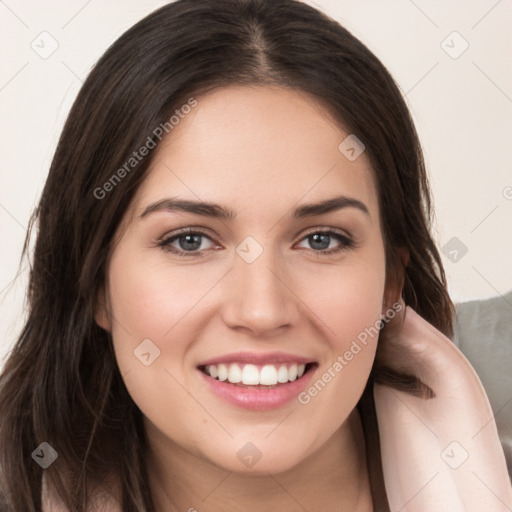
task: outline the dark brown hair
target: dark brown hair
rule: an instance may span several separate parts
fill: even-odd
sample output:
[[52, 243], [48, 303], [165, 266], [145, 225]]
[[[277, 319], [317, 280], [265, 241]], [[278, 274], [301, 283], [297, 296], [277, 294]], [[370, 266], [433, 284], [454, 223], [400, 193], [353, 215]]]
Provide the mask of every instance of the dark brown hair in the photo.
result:
[[[331, 113], [365, 144], [377, 184], [388, 275], [403, 275], [403, 300], [447, 336], [452, 336], [453, 306], [447, 293], [441, 259], [430, 234], [431, 199], [420, 146], [410, 115], [397, 86], [381, 62], [359, 41], [335, 21], [306, 4], [291, 0], [180, 0], [156, 10], [122, 35], [104, 54], [85, 81], [67, 118], [39, 204], [33, 214], [23, 253], [27, 255], [31, 229], [37, 224], [37, 238], [31, 264], [27, 320], [0, 376], [0, 504], [6, 512], [40, 512], [43, 470], [30, 458], [33, 451], [44, 440], [56, 449], [59, 457], [45, 472], [45, 478], [71, 511], [85, 511], [94, 485], [111, 475], [119, 479], [123, 511], [154, 511], [146, 474], [145, 457], [146, 445], [141, 413], [128, 394], [114, 357], [111, 336], [94, 323], [95, 292], [104, 284], [106, 263], [115, 233], [133, 197], [146, 176], [154, 151], [142, 160], [100, 200], [95, 193], [149, 139], [159, 143], [153, 131], [190, 97], [227, 84], [274, 84], [308, 93], [328, 106]], [[408, 390], [413, 379], [374, 367], [359, 405], [362, 414], [375, 510], [389, 510], [383, 484], [373, 394], [374, 379]], [[409, 250], [409, 262], [404, 271], [397, 256], [400, 246]]]

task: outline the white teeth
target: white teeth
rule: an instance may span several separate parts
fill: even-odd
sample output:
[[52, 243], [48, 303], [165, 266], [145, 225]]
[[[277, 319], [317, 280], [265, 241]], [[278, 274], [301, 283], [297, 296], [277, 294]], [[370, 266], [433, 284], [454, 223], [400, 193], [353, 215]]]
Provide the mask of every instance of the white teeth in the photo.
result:
[[[219, 364], [217, 368], [218, 370], [218, 379], [221, 381], [226, 381], [228, 378], [228, 370], [225, 364]], [[209, 367], [211, 372], [211, 368], [215, 366], [216, 365], [210, 365]], [[211, 373], [209, 375], [213, 376]]]
[[234, 364], [231, 364], [229, 368], [228, 377], [228, 381], [232, 383], [240, 383], [242, 380], [242, 372], [238, 365]]
[[208, 367], [208, 371], [210, 375], [212, 378], [216, 378], [218, 375], [218, 368], [214, 365]]
[[259, 377], [259, 381], [261, 385], [277, 385], [277, 372], [276, 368], [272, 365], [265, 365], [261, 370]]
[[212, 365], [208, 365], [204, 367], [206, 373], [212, 377], [222, 381], [227, 381], [234, 384], [241, 383], [245, 385], [257, 385], [272, 386], [280, 383], [284, 384], [302, 377], [305, 371], [306, 364], [292, 364], [288, 367], [284, 364], [277, 365], [267, 364], [260, 368], [253, 364], [232, 363], [229, 366], [225, 364]]
[[288, 374], [288, 369], [283, 365], [281, 366], [280, 366], [277, 372], [277, 379], [279, 383], [285, 383], [289, 381]]
[[242, 383], [246, 385], [259, 385], [259, 372], [257, 367], [250, 364], [248, 364], [243, 367], [242, 374]]

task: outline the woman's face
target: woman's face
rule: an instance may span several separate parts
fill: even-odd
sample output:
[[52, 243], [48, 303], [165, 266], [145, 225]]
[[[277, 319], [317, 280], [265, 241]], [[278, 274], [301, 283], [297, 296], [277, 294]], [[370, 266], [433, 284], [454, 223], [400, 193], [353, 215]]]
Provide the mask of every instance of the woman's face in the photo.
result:
[[[124, 219], [107, 269], [107, 309], [97, 309], [97, 322], [112, 333], [116, 357], [128, 391], [144, 415], [149, 435], [171, 451], [184, 451], [230, 471], [275, 472], [288, 470], [319, 449], [347, 419], [363, 392], [374, 358], [377, 339], [374, 328], [384, 311], [385, 257], [379, 217], [377, 193], [366, 154], [348, 140], [339, 146], [349, 134], [341, 129], [316, 100], [305, 94], [281, 88], [229, 86], [196, 98], [198, 103], [176, 124], [157, 152], [148, 175]], [[172, 205], [171, 201], [188, 201], [194, 212]], [[332, 200], [335, 207], [309, 207]], [[199, 201], [219, 206], [198, 207]]]

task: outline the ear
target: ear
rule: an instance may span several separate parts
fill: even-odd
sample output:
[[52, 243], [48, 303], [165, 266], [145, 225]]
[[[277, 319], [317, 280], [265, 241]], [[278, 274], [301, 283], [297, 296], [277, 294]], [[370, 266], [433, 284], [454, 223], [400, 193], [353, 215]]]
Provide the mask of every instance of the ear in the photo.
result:
[[408, 265], [410, 256], [408, 248], [400, 247], [396, 249], [396, 258], [390, 263], [388, 273], [386, 277], [385, 291], [384, 291], [382, 315], [384, 315], [391, 308], [393, 304], [397, 303], [401, 298], [404, 285], [405, 275], [405, 267]]
[[104, 285], [101, 285], [97, 292], [96, 297], [94, 308], [94, 317], [97, 325], [104, 329], [105, 331], [110, 332], [111, 327], [110, 323], [110, 319], [108, 314], [107, 299], [107, 295], [106, 290]]

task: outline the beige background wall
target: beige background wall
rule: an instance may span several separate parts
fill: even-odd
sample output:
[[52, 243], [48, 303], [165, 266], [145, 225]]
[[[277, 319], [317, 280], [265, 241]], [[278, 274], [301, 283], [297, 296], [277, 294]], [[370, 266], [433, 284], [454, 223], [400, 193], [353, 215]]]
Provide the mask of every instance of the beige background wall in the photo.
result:
[[[389, 69], [405, 94], [418, 127], [431, 177], [437, 216], [437, 241], [442, 249], [452, 297], [456, 302], [500, 295], [512, 288], [512, 29], [512, 1], [343, 0], [318, 0], [311, 3], [337, 19], [373, 50]], [[90, 68], [110, 44], [134, 23], [166, 2], [134, 0], [47, 1], [5, 0], [0, 3], [1, 64], [0, 73], [0, 141], [0, 241], [0, 361], [12, 344], [23, 320], [23, 299], [27, 274], [25, 261], [20, 277], [15, 279], [20, 254], [30, 213], [41, 191], [58, 137], [69, 108]]]

